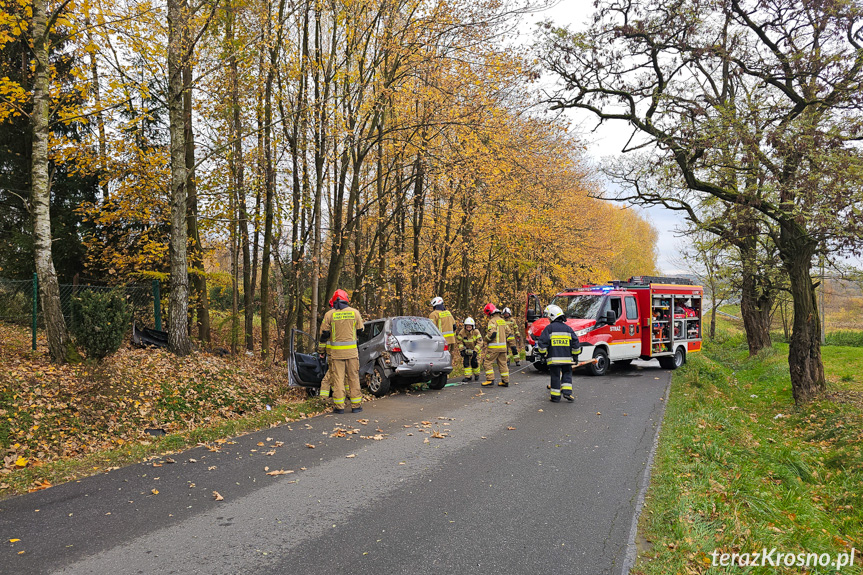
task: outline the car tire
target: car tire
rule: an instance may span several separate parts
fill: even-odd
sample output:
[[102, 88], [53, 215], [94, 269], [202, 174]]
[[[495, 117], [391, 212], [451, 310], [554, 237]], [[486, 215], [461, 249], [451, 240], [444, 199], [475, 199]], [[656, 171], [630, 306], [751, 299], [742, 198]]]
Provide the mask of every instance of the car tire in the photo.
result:
[[316, 397], [320, 395], [320, 387], [306, 387], [305, 390], [308, 397]]
[[372, 371], [367, 377], [367, 386], [370, 392], [375, 396], [380, 397], [388, 393], [390, 388], [391, 382], [380, 365], [376, 365]]
[[435, 376], [433, 376], [429, 384], [429, 388], [433, 390], [440, 390], [444, 388], [447, 383], [448, 378], [446, 373], [442, 373]]
[[594, 350], [593, 357], [597, 362], [586, 365], [591, 376], [602, 376], [606, 374], [610, 364], [607, 352], [602, 347], [598, 347]]
[[669, 357], [669, 356], [659, 358], [660, 365], [663, 369], [674, 370], [683, 366], [686, 362], [686, 355], [683, 347], [678, 347], [675, 351], [674, 355]]

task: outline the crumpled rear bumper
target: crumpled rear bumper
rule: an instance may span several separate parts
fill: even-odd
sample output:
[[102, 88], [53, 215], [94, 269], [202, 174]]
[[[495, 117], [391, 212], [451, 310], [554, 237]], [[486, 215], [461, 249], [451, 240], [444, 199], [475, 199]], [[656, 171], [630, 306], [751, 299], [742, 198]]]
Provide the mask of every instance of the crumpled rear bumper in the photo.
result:
[[394, 368], [394, 374], [402, 376], [416, 376], [446, 373], [451, 373], [453, 369], [452, 363], [446, 360], [420, 361], [410, 359], [406, 359]]

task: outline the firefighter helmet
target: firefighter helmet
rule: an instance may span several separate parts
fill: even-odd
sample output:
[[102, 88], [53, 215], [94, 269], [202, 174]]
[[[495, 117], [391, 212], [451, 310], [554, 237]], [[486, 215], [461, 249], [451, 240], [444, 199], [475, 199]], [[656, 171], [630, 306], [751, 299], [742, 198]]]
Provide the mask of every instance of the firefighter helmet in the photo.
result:
[[508, 307], [506, 307], [502, 310], [502, 314], [505, 315], [512, 315], [511, 309]]
[[432, 299], [430, 303], [431, 306], [434, 307], [439, 305], [443, 305], [444, 301], [441, 297], [437, 296]]
[[490, 316], [494, 313], [499, 311], [493, 303], [489, 303], [484, 307], [483, 312], [486, 316]]
[[464, 321], [464, 325], [466, 326], [470, 326], [475, 327], [475, 320], [471, 317], [467, 317]]
[[337, 289], [334, 293], [329, 302], [331, 308], [334, 306], [336, 300], [339, 299], [349, 304], [349, 296], [345, 291], [341, 289]]
[[553, 321], [563, 316], [564, 314], [563, 310], [557, 305], [552, 304], [547, 306], [544, 310], [544, 314], [549, 320]]

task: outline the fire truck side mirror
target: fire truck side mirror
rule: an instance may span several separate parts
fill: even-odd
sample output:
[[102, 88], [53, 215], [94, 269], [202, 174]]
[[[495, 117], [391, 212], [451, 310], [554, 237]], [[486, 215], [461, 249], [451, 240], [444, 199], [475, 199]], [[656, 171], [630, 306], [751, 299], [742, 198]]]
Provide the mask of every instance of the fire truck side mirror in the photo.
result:
[[615, 312], [612, 310], [608, 310], [606, 313], [606, 323], [609, 325], [614, 325], [616, 321], [617, 317]]
[[526, 313], [526, 322], [531, 323], [537, 320], [540, 316], [536, 312], [532, 310], [528, 310]]

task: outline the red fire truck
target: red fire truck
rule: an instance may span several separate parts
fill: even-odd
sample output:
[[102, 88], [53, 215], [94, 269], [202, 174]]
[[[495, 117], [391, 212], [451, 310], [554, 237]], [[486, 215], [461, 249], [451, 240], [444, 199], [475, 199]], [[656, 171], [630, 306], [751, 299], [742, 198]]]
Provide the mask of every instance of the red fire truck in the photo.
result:
[[[605, 375], [611, 362], [628, 365], [635, 359], [657, 358], [664, 369], [675, 369], [685, 363], [687, 354], [701, 350], [703, 288], [684, 278], [635, 276], [626, 281], [614, 281], [606, 285], [590, 284], [560, 292], [549, 301], [564, 310], [566, 322], [577, 334], [582, 346], [579, 362], [591, 361], [585, 368], [593, 375]], [[543, 307], [537, 295], [528, 293], [526, 311], [526, 346], [527, 358], [539, 370], [547, 369], [544, 358], [537, 353], [535, 343], [549, 322], [542, 315]]]

